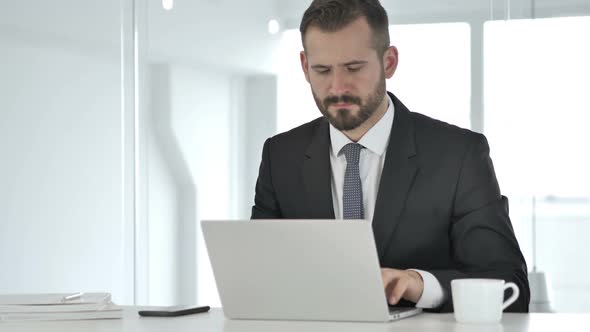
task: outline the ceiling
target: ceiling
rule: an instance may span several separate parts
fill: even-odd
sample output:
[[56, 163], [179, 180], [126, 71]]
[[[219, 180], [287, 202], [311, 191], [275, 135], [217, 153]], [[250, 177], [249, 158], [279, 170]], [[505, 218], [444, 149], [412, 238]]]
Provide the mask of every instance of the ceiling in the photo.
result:
[[[142, 58], [156, 62], [173, 62], [211, 66], [234, 71], [259, 72], [271, 72], [275, 69], [274, 56], [281, 34], [272, 35], [267, 32], [268, 19], [278, 19], [283, 29], [298, 28], [301, 15], [311, 0], [174, 0], [174, 10], [165, 11], [160, 0], [135, 0], [137, 6], [139, 31], [145, 52]], [[75, 47], [96, 52], [103, 51], [116, 56], [120, 54], [121, 17], [121, 3], [131, 4], [133, 0], [11, 0], [0, 0], [0, 39], [56, 47]], [[475, 18], [488, 19], [492, 15], [497, 19], [504, 19], [507, 13], [503, 0], [381, 0], [389, 14], [391, 23], [399, 23], [466, 20]], [[590, 0], [534, 0], [536, 16], [546, 15], [590, 14]], [[530, 17], [532, 11], [530, 5], [532, 0], [510, 0], [510, 13], [512, 18]]]

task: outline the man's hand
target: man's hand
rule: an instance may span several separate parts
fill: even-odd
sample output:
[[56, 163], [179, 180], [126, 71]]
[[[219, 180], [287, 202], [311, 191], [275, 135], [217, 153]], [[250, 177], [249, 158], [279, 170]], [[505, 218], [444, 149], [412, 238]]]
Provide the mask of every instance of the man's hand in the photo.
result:
[[394, 305], [398, 303], [402, 298], [415, 303], [420, 299], [424, 288], [424, 284], [420, 274], [412, 270], [400, 270], [388, 268], [381, 268], [381, 273], [382, 277], [387, 300], [389, 304]]

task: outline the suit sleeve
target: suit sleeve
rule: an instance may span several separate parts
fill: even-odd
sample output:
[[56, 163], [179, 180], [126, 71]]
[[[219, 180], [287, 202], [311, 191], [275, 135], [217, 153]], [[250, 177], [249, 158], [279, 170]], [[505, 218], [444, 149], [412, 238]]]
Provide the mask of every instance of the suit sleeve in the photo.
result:
[[271, 147], [271, 137], [265, 141], [263, 148], [262, 159], [259, 170], [259, 174], [256, 185], [255, 192], [255, 203], [252, 209], [251, 219], [278, 219], [282, 217], [279, 205], [275, 193], [272, 180], [270, 151]]
[[479, 135], [477, 140], [473, 143], [464, 156], [456, 189], [451, 226], [449, 233], [451, 240], [451, 252], [455, 265], [454, 269], [429, 271], [438, 279], [446, 294], [446, 301], [437, 310], [443, 312], [453, 311], [450, 281], [457, 278], [487, 278], [502, 279], [508, 282], [513, 282], [519, 287], [520, 295], [516, 302], [509, 306], [506, 311], [515, 312], [528, 312], [530, 294], [527, 276], [527, 267], [516, 238], [508, 214], [508, 199], [501, 194], [489, 154], [489, 147], [487, 141], [483, 135]]

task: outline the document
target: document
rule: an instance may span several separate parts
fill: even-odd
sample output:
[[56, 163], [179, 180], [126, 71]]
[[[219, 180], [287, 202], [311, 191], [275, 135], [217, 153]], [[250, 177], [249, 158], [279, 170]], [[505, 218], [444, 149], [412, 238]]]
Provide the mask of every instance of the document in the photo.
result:
[[109, 293], [80, 293], [46, 294], [0, 294], [0, 321], [31, 320], [68, 320], [91, 319], [109, 319], [122, 317], [122, 309], [111, 301], [111, 297]]
[[111, 295], [108, 293], [81, 293], [41, 294], [0, 294], [0, 306], [7, 305], [49, 305], [72, 304], [109, 303], [111, 300]]

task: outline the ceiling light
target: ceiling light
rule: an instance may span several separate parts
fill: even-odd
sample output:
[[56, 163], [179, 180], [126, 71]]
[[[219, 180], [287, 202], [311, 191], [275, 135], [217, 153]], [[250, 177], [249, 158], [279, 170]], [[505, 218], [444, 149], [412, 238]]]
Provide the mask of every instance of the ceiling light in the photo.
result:
[[268, 23], [268, 32], [271, 34], [275, 34], [279, 32], [280, 28], [279, 22], [275, 19], [270, 19]]
[[165, 10], [169, 11], [173, 9], [174, 4], [174, 0], [162, 0], [162, 5]]

